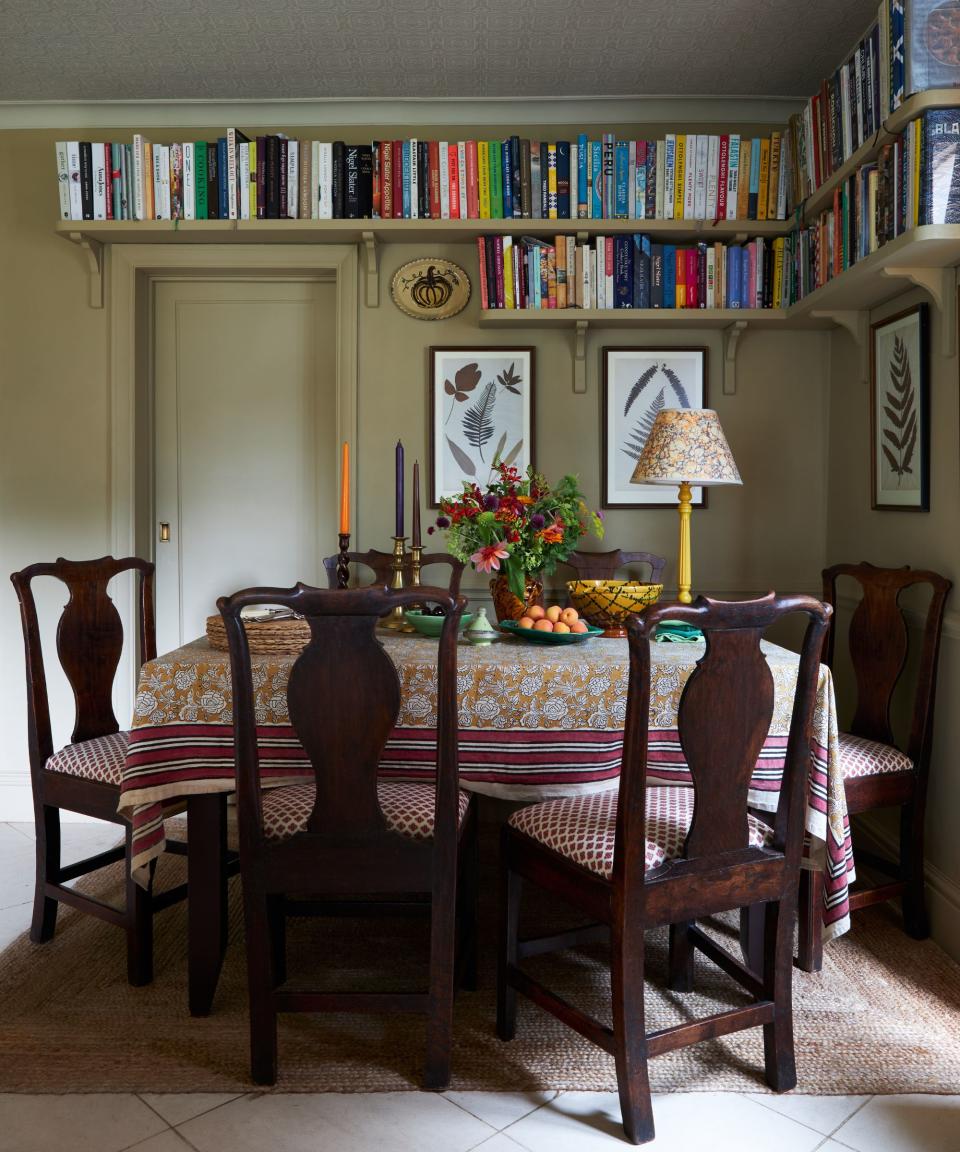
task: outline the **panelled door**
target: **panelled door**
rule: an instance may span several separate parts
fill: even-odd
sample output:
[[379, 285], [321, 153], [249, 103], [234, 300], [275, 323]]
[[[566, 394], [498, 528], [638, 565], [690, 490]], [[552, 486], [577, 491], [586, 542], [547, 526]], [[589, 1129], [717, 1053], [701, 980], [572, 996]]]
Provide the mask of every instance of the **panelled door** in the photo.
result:
[[193, 280], [157, 282], [154, 299], [154, 492], [158, 651], [163, 652], [204, 634], [206, 616], [216, 613], [216, 597], [253, 585], [324, 584], [322, 556], [336, 551], [336, 288], [334, 282]]

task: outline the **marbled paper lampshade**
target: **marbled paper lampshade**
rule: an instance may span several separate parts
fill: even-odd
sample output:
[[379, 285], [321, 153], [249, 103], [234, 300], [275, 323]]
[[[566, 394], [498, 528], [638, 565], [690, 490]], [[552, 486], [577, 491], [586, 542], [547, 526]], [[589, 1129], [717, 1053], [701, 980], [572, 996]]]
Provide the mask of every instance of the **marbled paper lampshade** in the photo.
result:
[[678, 599], [685, 604], [691, 602], [691, 564], [690, 541], [691, 485], [741, 484], [742, 480], [715, 411], [707, 409], [662, 409], [657, 416], [631, 478], [633, 484], [679, 484], [680, 537], [678, 567]]

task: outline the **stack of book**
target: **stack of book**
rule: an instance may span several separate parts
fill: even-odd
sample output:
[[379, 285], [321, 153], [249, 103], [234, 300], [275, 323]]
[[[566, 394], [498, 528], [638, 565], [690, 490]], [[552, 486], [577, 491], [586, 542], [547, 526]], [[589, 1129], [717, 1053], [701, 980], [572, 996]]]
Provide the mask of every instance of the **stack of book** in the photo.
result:
[[790, 121], [789, 134], [794, 158], [792, 197], [798, 204], [830, 178], [860, 147], [874, 138], [886, 119], [909, 95], [930, 89], [960, 86], [960, 28], [957, 5], [934, 0], [881, 0], [875, 21], [832, 75], [821, 82], [820, 89]]
[[485, 309], [631, 309], [784, 308], [794, 301], [794, 237], [759, 238], [742, 245], [703, 242], [688, 246], [657, 243], [644, 234], [595, 237], [590, 244], [578, 244], [573, 236], [557, 236], [553, 243], [534, 237], [493, 236], [477, 238], [481, 307]]
[[882, 145], [876, 161], [862, 165], [834, 189], [833, 202], [810, 226], [800, 231], [796, 244], [798, 289], [800, 299], [889, 242], [918, 225], [960, 223], [960, 109], [934, 109], [907, 124], [905, 132]]
[[56, 151], [63, 220], [270, 219], [603, 219], [750, 220], [786, 219], [792, 208], [790, 142], [780, 131], [756, 138], [735, 134], [667, 134], [661, 140], [625, 140], [606, 133], [601, 140], [543, 142], [514, 136], [500, 141], [397, 140], [358, 144], [291, 139], [279, 134], [249, 138], [235, 128], [216, 140], [155, 145], [138, 134], [131, 143], [57, 142]]

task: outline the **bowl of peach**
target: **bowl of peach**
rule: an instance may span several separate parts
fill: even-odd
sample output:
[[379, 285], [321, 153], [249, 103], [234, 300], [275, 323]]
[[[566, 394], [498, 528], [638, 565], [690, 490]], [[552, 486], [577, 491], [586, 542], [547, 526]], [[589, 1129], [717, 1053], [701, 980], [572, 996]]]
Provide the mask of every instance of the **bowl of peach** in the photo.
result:
[[602, 630], [583, 620], [575, 608], [555, 605], [545, 608], [537, 604], [527, 608], [525, 615], [518, 620], [500, 622], [501, 629], [521, 639], [536, 643], [555, 644], [576, 643], [600, 634]]
[[602, 630], [605, 637], [626, 637], [625, 621], [629, 615], [641, 612], [646, 607], [656, 602], [662, 593], [663, 585], [619, 580], [577, 580], [568, 582], [567, 586], [571, 602], [582, 618]]

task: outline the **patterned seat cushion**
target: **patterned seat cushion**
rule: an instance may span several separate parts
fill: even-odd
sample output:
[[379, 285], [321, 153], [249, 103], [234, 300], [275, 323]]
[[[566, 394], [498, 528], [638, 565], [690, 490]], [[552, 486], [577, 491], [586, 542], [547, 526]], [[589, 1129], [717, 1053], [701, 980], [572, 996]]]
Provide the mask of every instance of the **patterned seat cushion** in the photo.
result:
[[128, 741], [128, 732], [119, 732], [114, 734], [68, 745], [47, 760], [45, 767], [48, 770], [116, 786], [120, 785]]
[[[433, 837], [435, 790], [434, 784], [399, 781], [379, 781], [378, 786], [378, 800], [389, 829], [415, 840], [425, 840]], [[284, 840], [305, 829], [315, 801], [315, 784], [271, 788], [262, 793], [263, 826], [266, 839], [273, 841]], [[470, 793], [459, 791], [459, 824], [463, 823], [470, 801]]]
[[[611, 791], [555, 800], [529, 806], [518, 811], [509, 818], [509, 824], [517, 830], [577, 864], [607, 879], [612, 877], [618, 791]], [[646, 829], [645, 868], [648, 872], [681, 855], [694, 810], [694, 789], [687, 787], [655, 787], [646, 790]], [[748, 818], [750, 846], [763, 846], [771, 840], [773, 830], [750, 814]]]
[[913, 771], [913, 761], [896, 747], [845, 733], [839, 733], [839, 759], [844, 779], [872, 776], [880, 774]]

